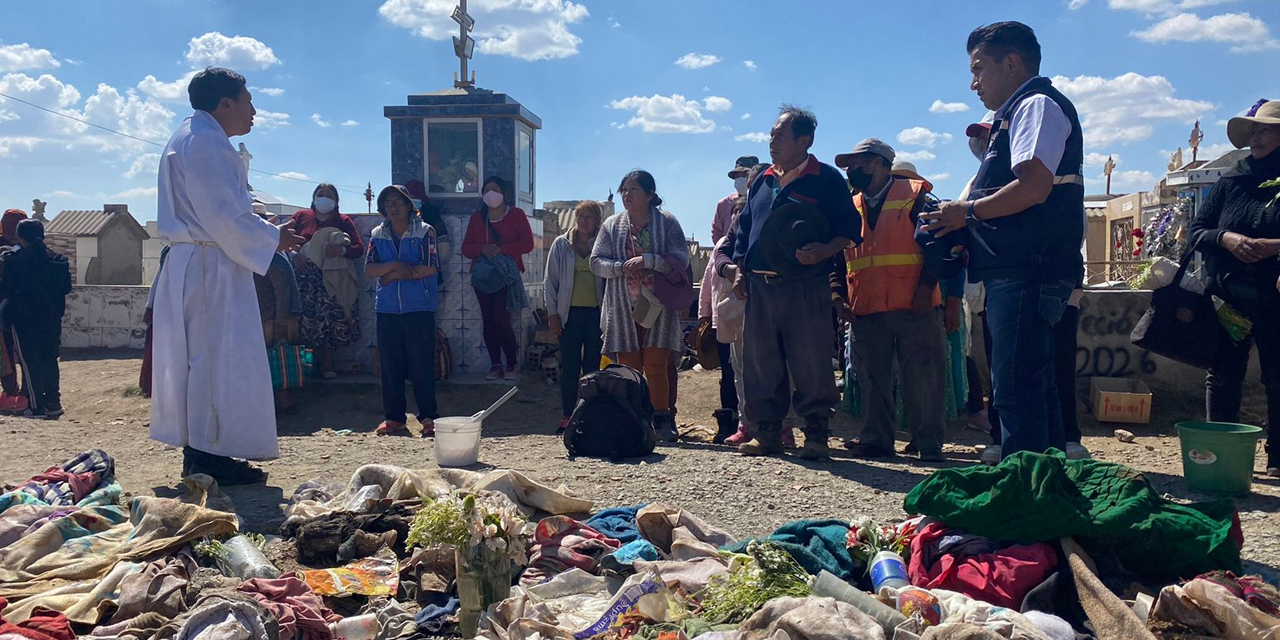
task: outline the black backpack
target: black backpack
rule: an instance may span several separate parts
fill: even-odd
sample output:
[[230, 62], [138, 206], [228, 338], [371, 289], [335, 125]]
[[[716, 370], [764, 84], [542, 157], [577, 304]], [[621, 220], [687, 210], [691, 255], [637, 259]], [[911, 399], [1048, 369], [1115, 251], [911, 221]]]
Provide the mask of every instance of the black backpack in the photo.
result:
[[564, 443], [570, 457], [579, 456], [619, 459], [640, 457], [653, 453], [657, 440], [652, 420], [653, 410], [646, 381], [638, 370], [618, 364], [612, 364], [601, 370], [587, 374], [579, 382], [578, 401], [564, 435]]

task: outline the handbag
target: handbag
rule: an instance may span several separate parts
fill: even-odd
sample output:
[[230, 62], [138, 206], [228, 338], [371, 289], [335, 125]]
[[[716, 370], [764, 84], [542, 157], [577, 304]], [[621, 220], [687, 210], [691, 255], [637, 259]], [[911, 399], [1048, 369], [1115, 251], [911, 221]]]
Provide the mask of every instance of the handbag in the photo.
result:
[[273, 389], [282, 390], [305, 387], [307, 378], [311, 372], [314, 358], [312, 350], [296, 345], [281, 344], [267, 349], [269, 367]]
[[[482, 293], [489, 294], [496, 293], [506, 286], [505, 278], [491, 259], [483, 255], [473, 262], [471, 274], [471, 283], [474, 288]], [[482, 216], [486, 226], [486, 244], [493, 238], [500, 237], [485, 213], [481, 212], [474, 215]]]
[[1130, 339], [1134, 345], [1167, 358], [1203, 369], [1209, 368], [1215, 361], [1224, 330], [1219, 322], [1214, 304], [1209, 294], [1191, 291], [1182, 286], [1184, 276], [1194, 254], [1190, 252], [1183, 257], [1172, 283], [1153, 291], [1149, 307], [1131, 333]]

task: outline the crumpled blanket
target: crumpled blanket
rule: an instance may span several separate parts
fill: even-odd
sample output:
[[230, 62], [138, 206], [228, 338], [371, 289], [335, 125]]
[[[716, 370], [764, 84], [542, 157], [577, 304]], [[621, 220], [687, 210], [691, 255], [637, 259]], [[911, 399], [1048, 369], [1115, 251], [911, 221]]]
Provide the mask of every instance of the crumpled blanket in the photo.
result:
[[[785, 524], [767, 538], [788, 552], [810, 574], [815, 575], [825, 570], [845, 580], [855, 579], [856, 564], [847, 548], [847, 536], [850, 529], [849, 521], [829, 519], [825, 520], [803, 520]], [[725, 547], [725, 550], [736, 553], [745, 553], [750, 540]]]
[[[718, 548], [738, 542], [731, 535], [706, 523], [695, 514], [656, 503], [647, 506], [639, 510], [636, 518], [637, 526], [642, 536], [664, 553], [672, 553], [677, 541], [684, 532], [692, 538]], [[699, 551], [696, 556], [705, 555]]]
[[[940, 523], [930, 522], [912, 538], [908, 572], [912, 585], [929, 589], [941, 588], [962, 593], [997, 606], [1020, 610], [1026, 594], [1043, 582], [1057, 568], [1057, 553], [1050, 545], [1042, 544], [1013, 546], [992, 552], [973, 555], [962, 553], [940, 553], [937, 549], [943, 540], [956, 533]], [[979, 543], [971, 547], [979, 549], [985, 548]]]
[[1196, 578], [1181, 586], [1173, 585], [1165, 587], [1161, 592], [1149, 616], [1150, 623], [1167, 622], [1178, 623], [1187, 629], [1207, 636], [1229, 640], [1280, 640], [1280, 618], [1270, 615], [1248, 603], [1219, 582], [1203, 578]]
[[275, 579], [259, 579], [247, 580], [237, 587], [237, 591], [251, 596], [275, 616], [280, 625], [280, 640], [331, 640], [334, 634], [328, 625], [343, 619], [327, 607], [320, 596], [316, 595], [305, 583], [293, 576]]
[[539, 584], [571, 568], [578, 568], [593, 574], [598, 572], [600, 560], [619, 549], [622, 545], [616, 540], [608, 538], [584, 524], [566, 516], [552, 516], [542, 520], [537, 524], [531, 547], [529, 564], [521, 576], [520, 583], [526, 585]]
[[0, 551], [0, 597], [22, 598], [40, 594], [81, 581], [95, 581], [107, 576], [118, 563], [139, 561], [171, 553], [192, 541], [205, 537], [234, 533], [237, 529], [236, 516], [165, 498], [142, 496], [133, 499], [128, 506], [105, 506], [80, 509], [64, 518], [47, 523]]
[[1238, 598], [1242, 599], [1250, 605], [1272, 617], [1280, 617], [1280, 590], [1263, 580], [1260, 576], [1250, 575], [1239, 577], [1230, 572], [1224, 571], [1215, 571], [1196, 577], [1222, 586]]
[[1061, 451], [1044, 454], [1021, 452], [1007, 457], [996, 467], [973, 466], [936, 471], [912, 490], [903, 503], [907, 513], [929, 515], [954, 527], [995, 540], [1025, 543], [1047, 542], [1063, 536], [1073, 536], [1085, 547], [1115, 552], [1127, 568], [1156, 583], [1163, 578], [1188, 577], [1216, 569], [1240, 571], [1240, 548], [1233, 539], [1234, 506], [1230, 499], [1184, 506], [1162, 498], [1142, 473], [1119, 464], [1093, 460], [1068, 460]]
[[375, 636], [374, 640], [397, 640], [411, 638], [417, 633], [418, 627], [413, 614], [408, 613], [400, 603], [394, 599], [387, 599], [386, 601], [375, 604], [373, 612], [378, 622], [379, 630]]
[[113, 624], [128, 620], [147, 612], [163, 613], [167, 620], [187, 610], [186, 591], [190, 575], [196, 568], [196, 562], [188, 553], [181, 553], [149, 563], [131, 562], [119, 562], [101, 579], [77, 581], [31, 596], [13, 604], [4, 612], [10, 617], [21, 620], [28, 618], [37, 608], [62, 612], [73, 624], [96, 625], [114, 608]]
[[1073, 577], [1080, 602], [1094, 629], [1098, 640], [1156, 640], [1134, 611], [1109, 590], [1097, 576], [1092, 560], [1072, 538], [1063, 538], [1060, 543]]
[[[123, 488], [117, 483], [113, 481], [105, 483], [101, 483], [97, 489], [78, 502], [73, 506], [80, 508], [95, 506], [105, 506], [118, 504], [123, 493]], [[41, 506], [52, 506], [32, 494], [19, 491], [10, 491], [0, 495], [0, 514], [6, 514], [11, 508], [22, 505]], [[72, 509], [71, 505], [57, 508]]]
[[415, 618], [416, 629], [423, 634], [439, 634], [452, 624], [457, 624], [456, 615], [460, 608], [460, 601], [456, 598], [451, 598], [443, 605], [428, 605], [419, 611]]
[[[344, 255], [330, 258], [325, 255], [329, 246], [336, 245], [345, 247], [350, 245], [351, 239], [340, 229], [330, 227], [316, 231], [308, 244], [308, 256], [312, 263], [320, 267], [323, 274], [323, 285], [327, 293], [339, 303], [344, 312], [348, 313], [359, 294], [359, 282], [354, 261]], [[292, 264], [288, 266], [292, 273]]]
[[636, 523], [637, 513], [647, 505], [640, 505], [633, 507], [616, 507], [602, 510], [595, 514], [585, 521], [588, 526], [608, 537], [615, 539], [624, 544], [630, 543], [642, 539], [641, 533]]
[[[20, 623], [11, 622], [0, 616], [0, 639], [37, 640], [75, 640], [76, 636], [72, 630], [70, 622], [66, 617], [58, 613], [45, 610], [41, 610]], [[0, 596], [0, 611], [4, 610], [8, 604], [4, 598]]]
[[202, 597], [190, 611], [164, 625], [154, 636], [155, 640], [287, 640], [282, 634], [281, 626], [271, 612], [260, 603], [248, 595], [215, 593]]
[[108, 483], [114, 478], [115, 462], [104, 450], [94, 449], [79, 454], [58, 467], [51, 467], [43, 473], [35, 476], [18, 486], [15, 491], [27, 493], [49, 505], [58, 506], [70, 506], [75, 505], [98, 488], [104, 481]]
[[770, 640], [780, 630], [793, 640], [846, 640], [852, 638], [863, 640], [885, 640], [884, 631], [874, 619], [851, 605], [834, 599], [810, 596], [806, 598], [778, 598], [771, 601], [739, 626], [745, 640]]

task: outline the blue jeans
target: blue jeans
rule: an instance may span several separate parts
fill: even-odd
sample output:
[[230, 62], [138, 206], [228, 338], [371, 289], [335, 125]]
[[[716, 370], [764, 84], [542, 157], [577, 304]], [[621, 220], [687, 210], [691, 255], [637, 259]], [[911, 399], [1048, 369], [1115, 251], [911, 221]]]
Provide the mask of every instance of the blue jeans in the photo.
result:
[[1053, 326], [1061, 319], [1074, 286], [1073, 282], [1041, 282], [1033, 280], [994, 279], [986, 282], [986, 317], [991, 333], [991, 369], [994, 405], [998, 412], [1002, 438], [1002, 455], [1006, 457], [1019, 451], [1042, 453], [1050, 448], [1065, 449], [1063, 422], [1054, 374], [1054, 351]]

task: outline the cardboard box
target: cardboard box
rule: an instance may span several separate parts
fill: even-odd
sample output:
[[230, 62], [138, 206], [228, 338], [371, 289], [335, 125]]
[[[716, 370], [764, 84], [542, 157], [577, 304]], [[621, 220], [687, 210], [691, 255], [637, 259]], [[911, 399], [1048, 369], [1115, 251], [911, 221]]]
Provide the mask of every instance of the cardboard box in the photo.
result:
[[1152, 400], [1152, 392], [1141, 380], [1126, 378], [1092, 377], [1091, 382], [1091, 396], [1094, 413], [1099, 422], [1113, 422], [1143, 424], [1149, 423]]

